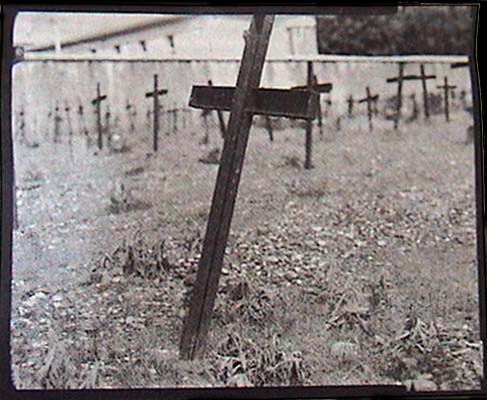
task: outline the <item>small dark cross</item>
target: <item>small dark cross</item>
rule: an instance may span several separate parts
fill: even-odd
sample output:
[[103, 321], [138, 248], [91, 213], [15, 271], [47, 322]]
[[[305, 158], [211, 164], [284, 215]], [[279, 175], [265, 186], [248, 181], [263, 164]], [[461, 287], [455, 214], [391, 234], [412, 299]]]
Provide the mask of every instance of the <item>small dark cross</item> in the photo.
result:
[[418, 111], [418, 107], [415, 93], [410, 94], [410, 96], [412, 104], [412, 113], [410, 117], [408, 118], [407, 122], [411, 122], [417, 119], [419, 113]]
[[447, 123], [450, 119], [449, 114], [449, 98], [450, 90], [452, 90], [456, 88], [456, 86], [448, 84], [448, 78], [446, 75], [444, 78], [444, 85], [439, 85], [438, 84], [437, 89], [441, 89], [443, 90], [444, 98], [444, 106], [445, 116]]
[[69, 135], [71, 138], [73, 134], [72, 125], [70, 111], [70, 107], [68, 103], [69, 102], [65, 102], [65, 106], [64, 110], [66, 114], [66, 118], [68, 126]]
[[379, 96], [378, 94], [374, 95], [371, 95], [370, 89], [368, 85], [366, 88], [366, 97], [360, 100], [358, 100], [358, 103], [362, 103], [366, 102], [367, 104], [367, 110], [369, 125], [369, 131], [372, 132], [373, 130], [372, 118], [373, 114], [373, 104], [377, 104]]
[[64, 110], [66, 114], [66, 119], [68, 126], [68, 141], [71, 160], [73, 157], [72, 147], [73, 135], [72, 123], [71, 121], [70, 108], [68, 103], [66, 100]]
[[231, 110], [227, 132], [220, 161], [216, 184], [213, 195], [212, 203], [196, 279], [193, 289], [189, 312], [184, 322], [180, 348], [180, 356], [185, 359], [194, 359], [203, 355], [211, 317], [214, 306], [235, 203], [253, 116], [255, 114], [289, 116], [306, 119], [315, 117], [317, 96], [304, 90], [291, 91], [272, 89], [258, 89], [260, 82], [274, 18], [263, 14], [255, 14], [250, 27], [244, 36], [246, 41], [237, 81], [236, 87], [193, 87], [190, 102], [191, 106], [199, 108]]
[[98, 81], [97, 86], [97, 95], [95, 99], [93, 99], [91, 103], [96, 106], [95, 111], [97, 115], [97, 120], [98, 142], [98, 148], [101, 150], [103, 147], [103, 141], [102, 134], [103, 130], [101, 118], [102, 118], [101, 113], [101, 102], [107, 98], [107, 96], [105, 95], [101, 95], [100, 87], [100, 83]]
[[107, 144], [109, 148], [111, 145], [112, 136], [111, 135], [110, 123], [111, 115], [110, 111], [109, 106], [107, 106], [107, 110], [105, 114], [105, 119], [104, 132], [107, 139]]
[[26, 140], [25, 123], [25, 118], [24, 107], [22, 106], [20, 111], [19, 114], [20, 120], [19, 127], [21, 140], [24, 141]]
[[136, 112], [135, 107], [131, 104], [130, 103], [128, 99], [126, 101], [126, 108], [128, 115], [130, 123], [130, 132], [132, 135], [135, 131], [135, 124]]
[[324, 100], [324, 102], [326, 105], [324, 113], [325, 118], [326, 118], [330, 115], [329, 114], [332, 104], [332, 100], [329, 98], [328, 98]]
[[169, 93], [167, 89], [158, 89], [158, 75], [154, 73], [154, 88], [152, 92], [146, 92], [146, 98], [153, 97], [153, 151], [157, 153], [158, 147], [159, 123], [159, 113], [160, 109], [159, 102], [159, 96]]
[[78, 106], [79, 126], [79, 135], [82, 136], [88, 136], [88, 131], [86, 127], [84, 116], [84, 112], [83, 107], [81, 104]]
[[60, 124], [62, 120], [62, 119], [59, 115], [59, 107], [57, 103], [56, 103], [54, 111], [54, 142], [59, 142], [60, 132]]
[[354, 101], [354, 99], [352, 95], [350, 95], [347, 100], [348, 106], [348, 117], [352, 117], [353, 113]]

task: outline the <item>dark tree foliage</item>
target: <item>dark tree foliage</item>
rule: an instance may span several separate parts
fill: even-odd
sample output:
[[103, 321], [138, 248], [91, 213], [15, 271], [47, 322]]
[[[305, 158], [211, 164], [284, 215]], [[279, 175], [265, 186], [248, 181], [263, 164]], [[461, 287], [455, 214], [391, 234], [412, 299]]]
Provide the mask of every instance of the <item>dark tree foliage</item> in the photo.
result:
[[360, 15], [338, 16], [317, 16], [317, 24], [319, 53], [324, 54], [386, 55], [403, 54], [468, 54], [473, 43], [472, 7], [464, 6], [412, 6], [399, 8], [397, 14], [369, 16]]

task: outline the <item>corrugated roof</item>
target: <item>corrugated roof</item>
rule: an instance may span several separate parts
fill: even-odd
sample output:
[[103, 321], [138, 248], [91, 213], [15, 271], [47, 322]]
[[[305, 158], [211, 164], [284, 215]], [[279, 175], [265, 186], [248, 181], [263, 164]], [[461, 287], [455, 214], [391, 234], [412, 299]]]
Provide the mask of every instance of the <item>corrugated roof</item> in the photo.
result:
[[79, 43], [129, 32], [158, 24], [170, 23], [182, 18], [188, 18], [188, 16], [178, 15], [143, 14], [117, 14], [95, 13], [43, 13], [24, 12], [17, 15], [14, 27], [14, 46], [23, 46], [29, 50], [52, 46], [58, 41], [62, 44]]

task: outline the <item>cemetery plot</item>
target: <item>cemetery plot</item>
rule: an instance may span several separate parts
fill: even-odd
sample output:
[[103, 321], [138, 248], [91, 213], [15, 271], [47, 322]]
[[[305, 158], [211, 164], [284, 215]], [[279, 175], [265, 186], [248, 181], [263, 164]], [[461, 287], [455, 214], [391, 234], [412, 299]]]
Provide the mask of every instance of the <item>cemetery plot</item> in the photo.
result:
[[[323, 93], [333, 96], [338, 87], [331, 76], [320, 82], [315, 64], [306, 61], [304, 85], [280, 89], [259, 87], [273, 18], [258, 16], [245, 36], [247, 45], [236, 86], [196, 85], [186, 94], [190, 105], [204, 111], [180, 108], [167, 80], [154, 68], [154, 90], [111, 96], [109, 86], [97, 81], [94, 119], [74, 100], [53, 99], [45, 136], [38, 146], [27, 145], [33, 136], [23, 118], [37, 111], [23, 106], [15, 144], [18, 226], [14, 233], [12, 340], [13, 379], [17, 388], [240, 387], [380, 384], [428, 390], [477, 389], [482, 371], [478, 321], [477, 264], [473, 145], [465, 139], [465, 127], [473, 122], [463, 103], [448, 108], [448, 120], [434, 106], [426, 82], [435, 78], [420, 64], [420, 75], [406, 74], [400, 62], [398, 77], [379, 79], [399, 86], [394, 102], [368, 81], [364, 91], [341, 90], [341, 97], [321, 99]], [[418, 110], [415, 93], [403, 92], [403, 83], [410, 80], [422, 90], [425, 119], [411, 118]], [[384, 115], [390, 101], [394, 107], [394, 125]], [[78, 129], [74, 129], [70, 111], [78, 104]], [[328, 118], [321, 116], [321, 101], [327, 104]], [[221, 111], [231, 111], [226, 125]], [[452, 90], [446, 79], [440, 90]], [[312, 136], [320, 126], [324, 135]]]
[[[315, 140], [314, 169], [305, 171], [300, 160], [304, 138], [296, 139], [299, 129], [277, 130], [273, 143], [269, 142], [265, 127], [252, 128], [211, 327], [207, 357], [189, 366], [179, 359], [180, 337], [200, 256], [217, 166], [198, 162], [198, 158], [213, 146], [202, 146], [190, 131], [167, 137], [157, 157], [145, 157], [151, 142], [149, 134], [128, 153], [80, 154], [86, 147], [74, 138], [74, 163], [69, 160], [68, 143], [44, 144], [37, 148], [16, 145], [18, 163], [19, 229], [15, 233], [14, 263], [13, 356], [16, 384], [21, 387], [192, 387], [246, 385], [394, 384], [427, 375], [440, 388], [475, 388], [480, 367], [477, 320], [475, 234], [472, 147], [463, 145], [465, 117], [457, 112], [449, 125], [438, 115], [433, 128], [414, 121], [410, 134], [394, 138], [389, 121], [377, 121], [371, 134], [366, 123], [342, 130], [332, 141]], [[53, 348], [51, 370], [41, 375], [49, 361], [48, 350]], [[126, 190], [115, 191], [114, 181], [122, 181]], [[61, 167], [51, 168], [53, 150]], [[212, 129], [212, 137], [221, 140], [217, 124]], [[298, 365], [299, 375], [292, 375], [292, 365]], [[134, 206], [138, 200], [146, 203], [145, 207]]]

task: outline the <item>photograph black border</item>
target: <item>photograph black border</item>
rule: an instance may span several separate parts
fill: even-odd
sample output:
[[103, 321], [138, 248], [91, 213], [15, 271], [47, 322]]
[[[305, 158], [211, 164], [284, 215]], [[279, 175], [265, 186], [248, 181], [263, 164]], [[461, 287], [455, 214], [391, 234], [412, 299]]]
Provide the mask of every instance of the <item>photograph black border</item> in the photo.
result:
[[361, 13], [385, 12], [383, 7], [421, 5], [421, 2], [369, 2], [349, 1], [318, 3], [290, 3], [280, 2], [278, 6], [267, 3], [252, 4], [244, 3], [223, 6], [206, 2], [139, 2], [120, 1], [116, 3], [107, 2], [103, 4], [86, 2], [69, 5], [33, 3], [18, 4], [3, 2], [2, 11], [1, 116], [2, 193], [1, 210], [2, 229], [1, 234], [1, 284], [0, 357], [0, 396], [5, 399], [37, 398], [48, 399], [68, 398], [85, 399], [162, 398], [181, 399], [271, 399], [364, 398], [482, 398], [487, 396], [487, 335], [486, 304], [487, 282], [486, 259], [486, 214], [487, 202], [485, 189], [486, 173], [485, 140], [483, 134], [483, 108], [485, 92], [480, 83], [485, 67], [477, 56], [480, 51], [484, 29], [481, 22], [485, 20], [485, 5], [478, 2], [434, 2], [427, 5], [465, 5], [474, 6], [473, 23], [475, 42], [469, 55], [473, 102], [473, 114], [475, 138], [475, 178], [476, 192], [479, 319], [480, 335], [483, 344], [483, 377], [480, 390], [464, 391], [410, 392], [404, 388], [383, 385], [279, 387], [247, 388], [213, 388], [209, 389], [191, 388], [67, 390], [15, 390], [11, 378], [10, 332], [13, 212], [13, 179], [12, 106], [11, 102], [12, 88], [12, 68], [15, 63], [15, 52], [13, 46], [13, 30], [15, 14], [24, 11], [67, 12], [92, 12], [206, 14], [231, 13], [250, 14], [254, 13], [283, 14], [341, 14], [344, 8], [353, 6], [354, 12]]

